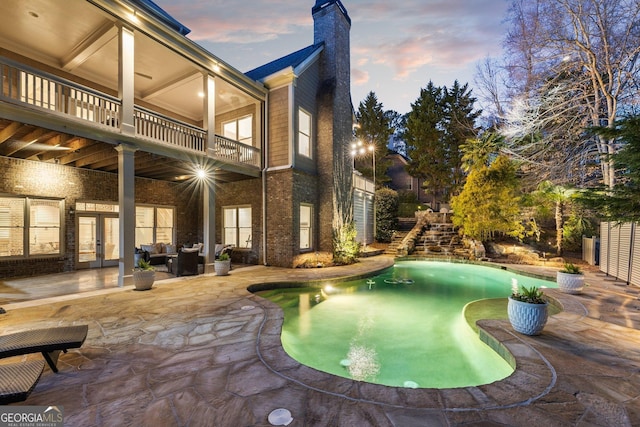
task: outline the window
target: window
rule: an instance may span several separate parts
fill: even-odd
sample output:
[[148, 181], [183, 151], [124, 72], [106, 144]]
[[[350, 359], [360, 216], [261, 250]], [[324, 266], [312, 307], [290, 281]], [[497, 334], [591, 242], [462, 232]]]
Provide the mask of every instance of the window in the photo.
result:
[[250, 114], [249, 116], [223, 123], [222, 126], [223, 136], [229, 139], [238, 141], [246, 145], [253, 146], [252, 137], [253, 133], [252, 118]]
[[157, 243], [172, 243], [174, 232], [174, 209], [165, 207], [141, 206], [136, 206], [136, 213], [135, 245], [139, 247], [144, 244]]
[[307, 157], [311, 157], [311, 116], [307, 113], [301, 109], [299, 109], [298, 122], [298, 150], [299, 154]]
[[62, 200], [56, 200], [21, 198], [0, 197], [0, 257], [8, 257], [38, 255], [59, 255], [62, 239], [61, 219], [62, 213]]
[[251, 248], [252, 238], [252, 228], [251, 224], [252, 216], [252, 211], [251, 207], [223, 207], [223, 245], [232, 245], [238, 248]]
[[60, 238], [61, 210], [60, 201], [44, 200], [30, 200], [29, 213], [29, 254], [49, 255], [59, 253], [60, 247]]
[[311, 205], [300, 204], [300, 249], [312, 249], [312, 216], [313, 210]]
[[162, 208], [158, 207], [156, 210], [156, 242], [160, 242], [171, 243], [173, 240], [173, 228], [174, 220], [173, 216], [174, 210], [171, 208]]

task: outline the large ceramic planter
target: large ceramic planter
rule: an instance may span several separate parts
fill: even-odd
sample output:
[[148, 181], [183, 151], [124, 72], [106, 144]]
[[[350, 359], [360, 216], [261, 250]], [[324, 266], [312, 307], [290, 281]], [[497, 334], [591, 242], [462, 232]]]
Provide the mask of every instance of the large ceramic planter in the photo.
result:
[[558, 285], [559, 290], [565, 293], [574, 294], [580, 293], [584, 286], [584, 274], [575, 274], [558, 271], [556, 280]]
[[231, 261], [229, 260], [225, 260], [221, 261], [217, 259], [214, 263], [214, 267], [216, 275], [221, 276], [226, 275], [229, 273]]
[[136, 290], [148, 290], [152, 288], [155, 278], [155, 271], [151, 270], [134, 270], [133, 275], [134, 284]]
[[508, 316], [512, 326], [515, 331], [526, 335], [538, 335], [543, 329], [546, 324], [548, 317], [548, 303], [542, 304], [533, 304], [515, 300], [509, 297], [508, 302]]

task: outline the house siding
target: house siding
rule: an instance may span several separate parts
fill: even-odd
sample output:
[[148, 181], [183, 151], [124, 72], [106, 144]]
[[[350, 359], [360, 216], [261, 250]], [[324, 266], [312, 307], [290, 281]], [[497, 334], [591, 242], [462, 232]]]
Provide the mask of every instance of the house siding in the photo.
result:
[[[295, 91], [296, 103], [296, 110], [294, 113], [295, 127], [296, 131], [295, 135], [296, 143], [296, 167], [310, 173], [315, 173], [316, 169], [317, 145], [317, 115], [316, 98], [319, 82], [319, 66], [317, 60], [298, 78]], [[301, 108], [312, 116], [312, 124], [311, 135], [312, 141], [311, 148], [312, 152], [310, 157], [305, 156], [298, 154], [298, 146], [297, 142], [298, 134], [298, 109]]]
[[289, 87], [287, 86], [272, 90], [269, 95], [269, 101], [268, 114], [269, 120], [268, 151], [268, 167], [281, 167], [289, 164], [289, 157], [290, 139], [289, 130]]

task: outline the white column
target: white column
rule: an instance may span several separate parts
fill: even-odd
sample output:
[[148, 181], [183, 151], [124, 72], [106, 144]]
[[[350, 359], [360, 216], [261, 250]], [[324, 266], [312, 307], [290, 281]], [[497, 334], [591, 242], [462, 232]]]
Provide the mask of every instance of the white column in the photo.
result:
[[[203, 250], [205, 259], [204, 264], [204, 273], [210, 273], [214, 272], [215, 251], [216, 238], [215, 240], [215, 203], [214, 176], [208, 176], [202, 180], [203, 186], [203, 242], [204, 246]], [[205, 95], [203, 102], [203, 127], [207, 134], [207, 148], [212, 149], [215, 145], [215, 132], [216, 126], [215, 117], [216, 113], [215, 106], [215, 100], [216, 84], [215, 77], [205, 73], [203, 76], [203, 89]], [[213, 174], [209, 170], [208, 173]]]
[[215, 192], [214, 177], [212, 176], [203, 180], [204, 185], [203, 192], [203, 227], [205, 260], [204, 267], [205, 273], [214, 273], [215, 249], [216, 240], [215, 237], [216, 233], [215, 224]]
[[128, 28], [120, 27], [119, 36], [119, 80], [118, 95], [122, 102], [120, 114], [120, 128], [123, 133], [129, 135], [135, 135], [134, 112], [134, 43], [134, 32]]
[[134, 266], [135, 232], [135, 166], [134, 164], [136, 148], [122, 144], [114, 148], [118, 151], [118, 184], [119, 216], [119, 231], [120, 249], [118, 285], [122, 287], [133, 283], [132, 274]]
[[215, 139], [215, 113], [216, 115], [215, 106], [215, 93], [216, 87], [215, 77], [205, 73], [203, 76], [203, 89], [204, 94], [203, 105], [203, 128], [207, 133], [207, 148], [210, 149], [214, 147]]

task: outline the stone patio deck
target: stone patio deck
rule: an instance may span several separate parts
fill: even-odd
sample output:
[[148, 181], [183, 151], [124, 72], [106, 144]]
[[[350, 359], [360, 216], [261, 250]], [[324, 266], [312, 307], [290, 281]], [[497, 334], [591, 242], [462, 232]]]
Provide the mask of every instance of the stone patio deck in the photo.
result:
[[[554, 290], [547, 291], [563, 303], [566, 310], [552, 317], [540, 337], [527, 337], [514, 332], [506, 320], [481, 320], [480, 326], [515, 356], [517, 368], [512, 376], [489, 385], [452, 389], [406, 389], [367, 384], [329, 375], [298, 364], [283, 352], [279, 339], [283, 311], [272, 303], [249, 293], [245, 288], [254, 283], [316, 280], [367, 274], [393, 265], [393, 258], [379, 256], [363, 259], [356, 266], [293, 270], [259, 266], [241, 268], [224, 277], [204, 275], [159, 281], [151, 291], [138, 292], [130, 288], [118, 288], [3, 305], [8, 313], [0, 316], [3, 333], [38, 327], [88, 323], [89, 335], [83, 347], [60, 356], [57, 375], [47, 369], [25, 405], [63, 405], [66, 426], [269, 426], [268, 414], [276, 408], [287, 408], [293, 416], [290, 426], [629, 426], [640, 425], [640, 290], [608, 280], [594, 269], [586, 272], [588, 286], [581, 295], [566, 295]], [[554, 269], [512, 267], [550, 274]], [[22, 359], [38, 359], [39, 353]]]

